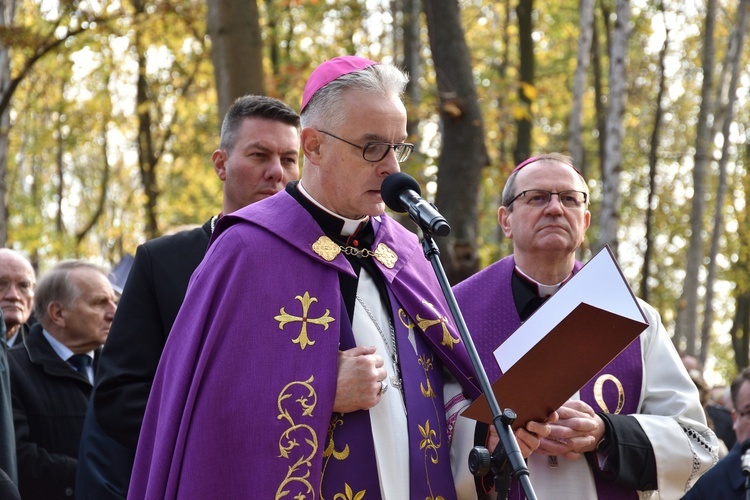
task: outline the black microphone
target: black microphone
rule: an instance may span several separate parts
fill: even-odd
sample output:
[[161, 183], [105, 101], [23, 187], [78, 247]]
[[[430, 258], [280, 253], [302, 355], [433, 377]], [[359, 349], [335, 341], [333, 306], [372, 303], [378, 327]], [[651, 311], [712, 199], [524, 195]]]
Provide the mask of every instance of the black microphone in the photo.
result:
[[447, 236], [451, 229], [445, 218], [439, 213], [434, 205], [427, 202], [421, 198], [421, 188], [414, 178], [402, 172], [397, 172], [386, 177], [382, 184], [381, 195], [386, 205], [393, 211], [402, 213], [407, 211], [414, 222], [424, 231], [440, 236]]
[[741, 445], [741, 458], [742, 474], [746, 477], [750, 477], [750, 439], [746, 439]]

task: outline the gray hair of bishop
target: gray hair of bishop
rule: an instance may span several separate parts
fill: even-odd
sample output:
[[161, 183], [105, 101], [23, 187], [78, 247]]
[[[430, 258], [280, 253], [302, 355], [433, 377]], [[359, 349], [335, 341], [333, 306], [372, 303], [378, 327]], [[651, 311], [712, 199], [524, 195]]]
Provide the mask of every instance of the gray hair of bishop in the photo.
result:
[[51, 303], [70, 305], [79, 297], [81, 291], [70, 278], [70, 274], [74, 271], [82, 269], [90, 269], [100, 273], [105, 277], [109, 276], [106, 268], [86, 261], [78, 260], [66, 260], [60, 262], [42, 276], [37, 285], [34, 298], [34, 314], [38, 321], [43, 324], [48, 318], [48, 308]]
[[[501, 201], [501, 206], [507, 207], [512, 213], [513, 209], [511, 202], [518, 193], [515, 192], [515, 185], [518, 174], [522, 169], [516, 168], [508, 178], [502, 192]], [[570, 166], [574, 171], [578, 172], [574, 165], [571, 157], [560, 153], [547, 153], [536, 156], [534, 160], [527, 164], [536, 163], [543, 161], [555, 161]], [[589, 190], [587, 185], [581, 176], [581, 181], [583, 188], [582, 190], [588, 194]], [[590, 197], [587, 195], [587, 204]]]
[[237, 142], [237, 133], [245, 119], [256, 118], [277, 121], [295, 127], [298, 131], [300, 127], [300, 117], [292, 108], [285, 103], [272, 97], [257, 95], [246, 95], [236, 99], [227, 112], [222, 123], [221, 132], [220, 148], [230, 153]]
[[393, 94], [402, 97], [409, 79], [408, 75], [392, 64], [377, 64], [366, 68], [343, 75], [330, 82], [316, 92], [301, 114], [301, 123], [303, 128], [310, 127], [328, 127], [334, 130], [341, 125], [346, 115], [340, 111], [343, 94], [349, 90], [371, 93], [373, 100]]

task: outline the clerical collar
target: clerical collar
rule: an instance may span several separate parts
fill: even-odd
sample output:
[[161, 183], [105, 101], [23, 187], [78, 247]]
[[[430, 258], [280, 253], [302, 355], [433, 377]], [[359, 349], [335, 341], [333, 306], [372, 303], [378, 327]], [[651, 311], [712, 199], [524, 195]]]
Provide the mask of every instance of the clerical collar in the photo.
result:
[[540, 283], [532, 278], [521, 270], [517, 264], [515, 267], [515, 272], [528, 283], [534, 286], [539, 297], [548, 297], [552, 295], [573, 276], [573, 271], [562, 281], [553, 285], [547, 285]]
[[333, 212], [314, 199], [314, 198], [304, 187], [301, 182], [297, 184], [299, 192], [321, 210], [342, 222], [340, 233], [339, 234], [343, 236], [349, 236], [357, 231], [369, 222], [369, 216], [365, 216], [359, 219], [351, 219], [343, 217]]

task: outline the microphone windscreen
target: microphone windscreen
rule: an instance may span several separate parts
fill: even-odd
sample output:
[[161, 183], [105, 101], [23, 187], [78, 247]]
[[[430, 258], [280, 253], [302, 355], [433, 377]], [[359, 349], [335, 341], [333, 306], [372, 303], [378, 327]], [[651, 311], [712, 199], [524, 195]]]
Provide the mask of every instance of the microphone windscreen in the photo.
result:
[[386, 205], [392, 210], [396, 212], [406, 212], [406, 208], [403, 207], [399, 197], [402, 192], [407, 189], [413, 190], [419, 195], [421, 195], [421, 189], [417, 181], [409, 175], [402, 172], [397, 172], [387, 176], [383, 182], [381, 188], [381, 195]]

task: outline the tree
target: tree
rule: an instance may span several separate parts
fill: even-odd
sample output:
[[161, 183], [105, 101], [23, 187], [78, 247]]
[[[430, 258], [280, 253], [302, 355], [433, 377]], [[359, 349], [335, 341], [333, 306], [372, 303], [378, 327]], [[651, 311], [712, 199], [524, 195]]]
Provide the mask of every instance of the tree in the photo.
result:
[[537, 92], [534, 83], [535, 66], [534, 61], [534, 45], [532, 36], [533, 28], [532, 16], [533, 8], [533, 0], [519, 0], [517, 8], [520, 62], [519, 69], [520, 80], [518, 89], [520, 105], [517, 109], [516, 124], [517, 131], [516, 140], [516, 146], [514, 152], [514, 161], [517, 165], [531, 156], [532, 105], [535, 100]]
[[610, 57], [609, 90], [609, 106], [606, 125], [606, 138], [604, 159], [602, 167], [602, 198], [600, 218], [600, 234], [599, 246], [609, 245], [616, 256], [618, 247], [617, 232], [620, 216], [620, 177], [622, 166], [622, 146], [624, 135], [623, 115], [627, 96], [627, 64], [628, 44], [630, 36], [630, 0], [616, 0], [616, 19], [614, 27]]
[[574, 164], [580, 168], [585, 163], [583, 143], [582, 139], [583, 103], [587, 79], [587, 72], [590, 60], [590, 54], [594, 32], [594, 10], [595, 4], [594, 0], [582, 0], [580, 6], [580, 31], [579, 35], [577, 61], [573, 89], [573, 105], [570, 117], [569, 133], [570, 141], [570, 154]]
[[471, 275], [479, 269], [477, 241], [477, 222], [478, 196], [482, 169], [488, 162], [484, 141], [483, 120], [472, 75], [471, 55], [466, 44], [460, 18], [457, 0], [426, 0], [424, 3], [440, 102], [439, 112], [442, 129], [442, 140], [438, 174], [438, 189], [435, 202], [451, 225], [452, 231], [449, 237], [438, 241], [448, 278], [453, 284]]
[[219, 105], [219, 120], [223, 119], [224, 115], [235, 99], [246, 94], [265, 94], [263, 59], [263, 50], [257, 0], [207, 0], [208, 10], [208, 33], [211, 40], [211, 58], [213, 62], [216, 87]]
[[699, 279], [704, 253], [704, 234], [703, 227], [706, 208], [706, 192], [705, 179], [712, 155], [712, 141], [710, 120], [714, 111], [714, 103], [711, 95], [714, 85], [715, 49], [714, 37], [716, 9], [716, 0], [707, 0], [703, 36], [701, 101], [698, 117], [693, 174], [693, 185], [692, 208], [690, 222], [690, 234], [683, 290], [680, 298], [675, 330], [675, 342], [685, 341], [685, 352], [693, 355], [697, 354], [698, 322], [698, 299]]

